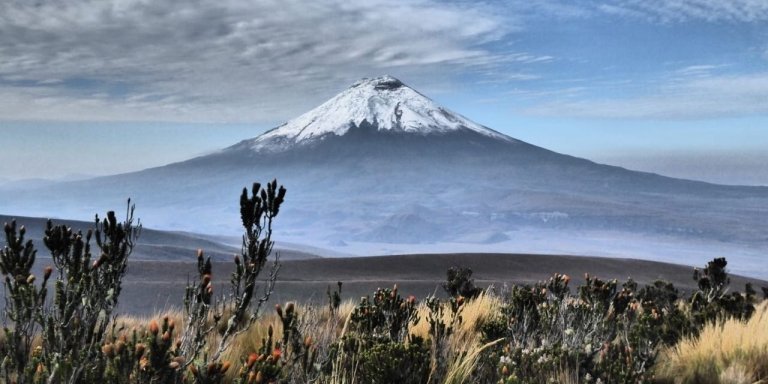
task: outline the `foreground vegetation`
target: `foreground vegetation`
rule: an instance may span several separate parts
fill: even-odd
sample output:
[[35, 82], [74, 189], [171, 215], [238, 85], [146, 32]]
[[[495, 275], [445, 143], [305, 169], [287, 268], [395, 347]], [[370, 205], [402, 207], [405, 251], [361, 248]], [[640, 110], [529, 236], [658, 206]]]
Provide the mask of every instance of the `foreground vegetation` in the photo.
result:
[[54, 262], [39, 279], [31, 273], [37, 251], [33, 242], [24, 238], [25, 230], [14, 222], [5, 224], [6, 245], [0, 254], [0, 271], [5, 277], [4, 336], [0, 345], [0, 376], [5, 382], [28, 383], [446, 383], [753, 383], [768, 379], [768, 305], [758, 302], [755, 290], [748, 284], [741, 293], [730, 288], [725, 259], [716, 259], [692, 273], [698, 289], [682, 295], [672, 284], [660, 281], [642, 287], [632, 281], [619, 282], [585, 275], [579, 285], [570, 276], [557, 274], [543, 282], [484, 290], [474, 286], [470, 270], [457, 267], [448, 270], [444, 298], [404, 296], [396, 287], [379, 289], [358, 300], [343, 300], [343, 283], [327, 289], [327, 304], [286, 303], [265, 311], [280, 266], [276, 256], [270, 263], [272, 226], [287, 192], [274, 181], [242, 192], [240, 203], [244, 231], [242, 253], [236, 257], [228, 294], [213, 286], [212, 262], [199, 250], [197, 257], [197, 278], [188, 285], [181, 309], [146, 319], [115, 314], [127, 261], [142, 226], [134, 224], [132, 206], [121, 223], [112, 211], [85, 234], [49, 222], [43, 241]]

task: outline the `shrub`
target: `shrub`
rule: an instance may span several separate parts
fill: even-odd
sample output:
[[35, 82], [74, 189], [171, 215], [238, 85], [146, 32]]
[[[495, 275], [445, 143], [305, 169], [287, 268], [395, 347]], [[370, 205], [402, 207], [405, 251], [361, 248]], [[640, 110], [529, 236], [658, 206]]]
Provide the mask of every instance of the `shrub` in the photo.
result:
[[337, 288], [335, 291], [331, 292], [330, 284], [327, 289], [327, 296], [328, 300], [329, 310], [331, 314], [335, 313], [338, 309], [342, 301], [341, 296], [342, 287], [343, 283], [340, 281], [337, 282]]
[[[25, 227], [17, 228], [15, 221], [5, 225], [6, 245], [0, 253], [0, 271], [4, 275], [7, 289], [5, 315], [13, 326], [4, 328], [5, 341], [2, 350], [1, 374], [5, 382], [29, 383], [36, 382], [97, 382], [106, 379], [114, 382], [149, 383], [177, 383], [188, 379], [197, 383], [217, 383], [223, 380], [232, 363], [221, 359], [222, 354], [230, 348], [233, 339], [256, 321], [261, 306], [270, 298], [279, 265], [276, 260], [267, 279], [264, 294], [253, 304], [257, 280], [272, 250], [272, 222], [278, 213], [287, 191], [274, 180], [263, 188], [255, 182], [251, 195], [244, 189], [240, 201], [242, 223], [245, 229], [241, 255], [235, 257], [235, 270], [231, 279], [231, 293], [218, 302], [214, 299], [211, 260], [198, 251], [198, 281], [187, 287], [185, 299], [186, 321], [180, 333], [173, 319], [165, 316], [160, 323], [153, 319], [145, 330], [133, 330], [129, 337], [123, 329], [117, 329], [112, 313], [117, 304], [128, 259], [142, 226], [133, 224], [134, 207], [129, 203], [125, 221], [119, 223], [114, 212], [108, 212], [105, 219], [96, 218], [94, 227], [85, 234], [48, 221], [43, 242], [50, 252], [56, 271], [53, 300], [47, 301], [47, 283], [54, 271], [53, 267], [46, 267], [41, 284], [37, 286], [31, 271], [37, 253], [31, 240], [25, 241]], [[206, 348], [212, 332], [224, 324], [216, 346], [210, 352]], [[98, 257], [92, 257], [91, 240], [95, 241]], [[41, 338], [41, 345], [33, 349], [33, 340]]]
[[640, 289], [637, 295], [637, 299], [640, 303], [642, 307], [661, 318], [661, 323], [656, 329], [659, 338], [664, 345], [673, 345], [679, 341], [682, 337], [693, 332], [693, 326], [679, 303], [680, 298], [678, 290], [671, 283], [663, 281], [655, 281], [655, 282]]
[[455, 298], [460, 296], [472, 299], [478, 296], [484, 289], [475, 286], [474, 282], [471, 278], [472, 274], [472, 270], [470, 268], [460, 267], [450, 267], [447, 272], [447, 281], [442, 286], [449, 296]]
[[[342, 336], [330, 351], [330, 359], [325, 371], [335, 378], [351, 378], [352, 382], [404, 382], [403, 380], [421, 380], [424, 373], [429, 374], [429, 354], [423, 345], [423, 340], [409, 333], [409, 327], [419, 321], [417, 314], [417, 303], [415, 297], [402, 298], [396, 285], [392, 289], [380, 288], [375, 291], [372, 297], [368, 296], [362, 298], [349, 316], [349, 332]], [[411, 367], [403, 365], [407, 360]]]
[[362, 346], [359, 358], [359, 383], [386, 383], [421, 384], [426, 383], [430, 373], [429, 360], [429, 350], [421, 339], [413, 339], [407, 344], [392, 341], [373, 343]]
[[[6, 352], [3, 374], [6, 381], [24, 383], [42, 380], [71, 382], [96, 381], [103, 376], [106, 363], [101, 349], [121, 288], [121, 283], [127, 267], [127, 261], [141, 227], [133, 225], [133, 207], [129, 202], [125, 221], [120, 223], [111, 210], [103, 220], [96, 216], [94, 227], [84, 235], [62, 225], [55, 225], [48, 220], [43, 241], [50, 253], [56, 270], [53, 303], [46, 301], [47, 283], [53, 273], [53, 267], [46, 267], [40, 287], [34, 286], [35, 278], [30, 271], [35, 259], [36, 251], [31, 240], [23, 243], [25, 231], [23, 225], [17, 232], [15, 221], [5, 225], [6, 245], [0, 257], [0, 270], [6, 277], [7, 296], [5, 314], [13, 323], [13, 328], [5, 328]], [[38, 335], [37, 329], [43, 345], [30, 355], [31, 340]], [[96, 241], [96, 250], [99, 256], [92, 262], [92, 240]]]
[[709, 322], [735, 317], [739, 319], [748, 319], [754, 311], [755, 291], [750, 284], [746, 284], [744, 296], [738, 292], [728, 293], [730, 279], [725, 269], [727, 262], [725, 258], [716, 258], [708, 263], [704, 270], [694, 269], [693, 279], [697, 282], [698, 290], [694, 292], [689, 301], [691, 308], [694, 328], [696, 332]]
[[375, 340], [389, 340], [401, 343], [408, 336], [408, 327], [411, 322], [419, 321], [416, 316], [416, 299], [412, 296], [406, 299], [399, 295], [396, 284], [393, 289], [380, 288], [375, 291], [373, 298], [363, 297], [351, 315], [351, 323], [355, 331], [359, 334]]

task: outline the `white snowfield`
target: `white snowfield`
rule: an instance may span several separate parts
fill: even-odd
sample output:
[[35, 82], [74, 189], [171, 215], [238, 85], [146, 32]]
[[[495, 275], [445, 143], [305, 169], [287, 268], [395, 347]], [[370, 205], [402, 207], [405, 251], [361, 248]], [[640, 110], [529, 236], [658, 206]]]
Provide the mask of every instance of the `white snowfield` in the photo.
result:
[[389, 75], [375, 78], [360, 80], [347, 89], [316, 108], [294, 119], [251, 140], [251, 148], [256, 151], [279, 152], [298, 146], [302, 146], [321, 140], [331, 134], [341, 136], [366, 122], [381, 131], [404, 132], [424, 135], [465, 130], [470, 130], [497, 139], [512, 142], [516, 140], [472, 121], [440, 106], [430, 99], [407, 86], [397, 79]]

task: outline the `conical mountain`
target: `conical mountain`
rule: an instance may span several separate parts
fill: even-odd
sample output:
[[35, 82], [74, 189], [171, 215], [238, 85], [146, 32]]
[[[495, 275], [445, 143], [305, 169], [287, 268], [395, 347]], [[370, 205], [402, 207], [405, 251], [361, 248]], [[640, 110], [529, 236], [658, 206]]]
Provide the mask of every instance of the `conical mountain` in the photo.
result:
[[289, 189], [276, 229], [280, 240], [329, 248], [353, 254], [465, 251], [537, 252], [642, 257], [697, 265], [723, 253], [742, 260], [734, 264], [748, 270], [768, 268], [761, 260], [768, 245], [768, 229], [763, 220], [768, 214], [768, 188], [725, 186], [671, 178], [609, 166], [560, 154], [509, 137], [444, 108], [390, 75], [360, 81], [314, 109], [266, 133], [205, 156], [144, 171], [57, 185], [53, 188], [0, 193], [0, 213], [82, 219], [108, 208], [119, 208], [127, 196], [133, 197], [143, 221], [150, 227], [237, 235], [239, 221], [237, 199], [243, 186], [276, 178]]
[[391, 76], [384, 76], [376, 78], [360, 80], [347, 89], [316, 108], [246, 143], [256, 152], [270, 152], [285, 151], [302, 146], [310, 146], [333, 136], [342, 136], [351, 130], [367, 126], [373, 127], [380, 132], [428, 135], [458, 132], [473, 132], [489, 137], [510, 142], [514, 140], [491, 129], [480, 125], [460, 115], [448, 110]]
[[[410, 172], [434, 170], [435, 162], [474, 164], [483, 157], [498, 162], [500, 155], [507, 158], [513, 157], [516, 162], [575, 160], [547, 150], [533, 146], [488, 128], [442, 106], [392, 76], [362, 79], [317, 107], [257, 137], [245, 140], [217, 153], [188, 161], [182, 164], [195, 167], [221, 163], [260, 164], [266, 161], [272, 167], [287, 163], [336, 163], [367, 164], [377, 169], [391, 167], [407, 158]], [[427, 169], [417, 170], [421, 165], [426, 165]], [[348, 176], [361, 176], [353, 173]]]

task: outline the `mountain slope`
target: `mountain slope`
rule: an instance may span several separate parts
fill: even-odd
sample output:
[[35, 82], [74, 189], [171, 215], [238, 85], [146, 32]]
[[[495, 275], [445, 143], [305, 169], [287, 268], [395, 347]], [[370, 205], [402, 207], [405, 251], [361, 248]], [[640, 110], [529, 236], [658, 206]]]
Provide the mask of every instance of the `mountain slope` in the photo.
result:
[[239, 222], [237, 199], [242, 188], [254, 181], [277, 179], [288, 188], [286, 203], [276, 224], [278, 240], [311, 245], [354, 254], [467, 251], [538, 252], [642, 257], [699, 265], [718, 255], [742, 260], [730, 263], [758, 276], [768, 275], [768, 264], [761, 260], [768, 245], [768, 231], [764, 219], [768, 214], [768, 187], [725, 186], [671, 178], [604, 165], [557, 153], [511, 138], [448, 111], [393, 77], [362, 80], [317, 108], [269, 132], [206, 156], [143, 171], [16, 192], [0, 191], [0, 212], [79, 218], [123, 205], [129, 195], [136, 201], [142, 221], [154, 227], [237, 235]]

